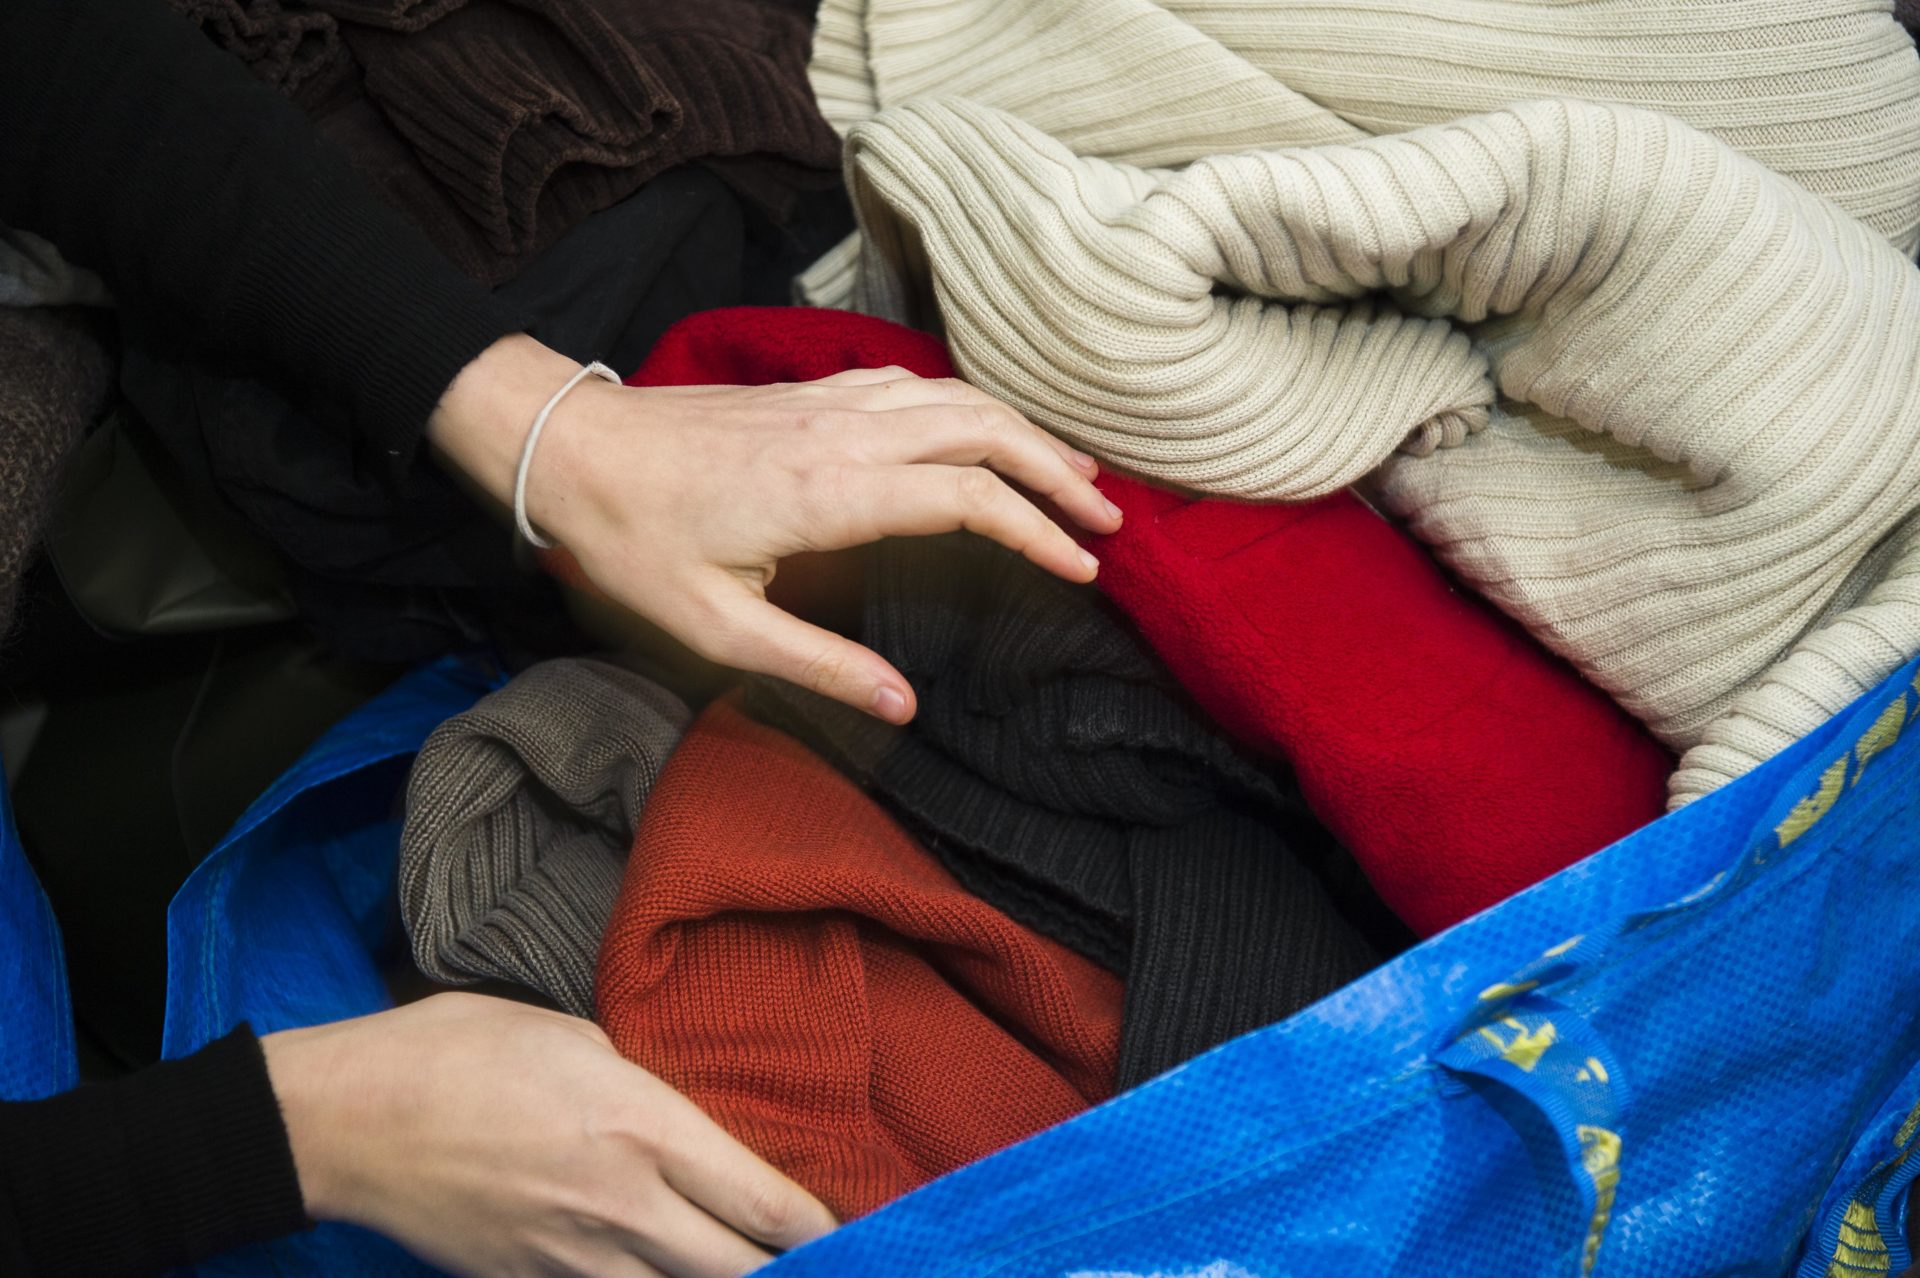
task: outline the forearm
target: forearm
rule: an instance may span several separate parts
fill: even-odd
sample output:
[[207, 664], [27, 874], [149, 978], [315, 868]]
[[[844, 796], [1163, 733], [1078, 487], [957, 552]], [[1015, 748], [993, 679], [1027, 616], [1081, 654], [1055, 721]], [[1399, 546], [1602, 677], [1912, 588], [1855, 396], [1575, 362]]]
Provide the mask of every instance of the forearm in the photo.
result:
[[370, 194], [342, 158], [325, 146], [299, 111], [156, 0], [10, 0], [0, 7], [0, 221], [45, 235], [71, 260], [103, 274], [129, 319], [197, 356], [250, 363], [290, 390], [346, 403], [369, 443], [400, 465], [411, 456], [429, 414], [458, 371], [515, 324], [479, 286], [459, 275], [412, 226]]
[[184, 1060], [166, 1062], [112, 1083], [91, 1084], [49, 1100], [0, 1104], [0, 1273], [128, 1275], [159, 1273], [237, 1246], [305, 1228], [307, 1222], [291, 1151], [258, 1041], [244, 1028]]

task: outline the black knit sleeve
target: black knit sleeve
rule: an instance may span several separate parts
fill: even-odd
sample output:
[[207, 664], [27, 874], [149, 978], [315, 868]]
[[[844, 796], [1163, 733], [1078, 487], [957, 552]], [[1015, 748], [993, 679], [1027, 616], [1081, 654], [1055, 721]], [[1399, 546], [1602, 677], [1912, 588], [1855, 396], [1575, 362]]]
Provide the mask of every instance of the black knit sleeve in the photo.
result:
[[157, 1065], [115, 1082], [90, 1084], [48, 1100], [0, 1104], [0, 1274], [21, 1275], [153, 1275], [240, 1246], [308, 1227], [288, 1138], [257, 1038], [244, 1026], [188, 1058]]
[[344, 403], [370, 442], [401, 464], [416, 450], [425, 420], [458, 370], [514, 325], [481, 288], [461, 275], [404, 219], [375, 198], [297, 109], [157, 0], [5, 0], [0, 5], [0, 223], [40, 234], [107, 280], [124, 312], [196, 355], [249, 364], [290, 391]]

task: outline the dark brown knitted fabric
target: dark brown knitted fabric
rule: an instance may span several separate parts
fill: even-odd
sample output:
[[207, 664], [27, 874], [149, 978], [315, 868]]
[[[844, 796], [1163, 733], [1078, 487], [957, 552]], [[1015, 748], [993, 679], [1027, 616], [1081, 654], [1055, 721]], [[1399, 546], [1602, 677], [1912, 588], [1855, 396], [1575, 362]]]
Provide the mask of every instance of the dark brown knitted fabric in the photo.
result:
[[303, 7], [295, 0], [290, 8], [279, 0], [167, 0], [174, 11], [195, 24], [216, 43], [246, 64], [256, 77], [303, 103], [316, 100], [352, 71], [352, 64], [333, 16]]
[[[365, 92], [418, 161], [476, 226], [492, 253], [516, 259], [537, 251], [588, 214], [611, 205], [663, 170], [697, 160], [753, 157], [763, 163], [746, 184], [752, 194], [830, 184], [838, 177], [839, 139], [821, 118], [806, 77], [812, 18], [810, 6], [787, 0], [534, 0], [522, 4], [478, 0], [410, 35], [353, 26], [347, 40], [364, 70]], [[440, 210], [409, 207], [407, 211], [431, 232]]]
[[111, 387], [113, 366], [93, 326], [95, 320], [80, 308], [0, 308], [0, 639], [9, 628], [19, 583], [37, 548], [63, 462], [104, 405]]

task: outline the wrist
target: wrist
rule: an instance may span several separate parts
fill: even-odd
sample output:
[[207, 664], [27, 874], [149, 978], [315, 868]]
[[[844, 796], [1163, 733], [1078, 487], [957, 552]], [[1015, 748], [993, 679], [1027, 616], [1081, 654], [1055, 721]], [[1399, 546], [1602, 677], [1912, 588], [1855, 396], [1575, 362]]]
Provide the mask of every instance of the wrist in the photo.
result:
[[426, 437], [436, 452], [492, 500], [503, 505], [510, 502], [521, 448], [533, 419], [545, 402], [581, 365], [524, 333], [501, 337], [461, 370], [447, 389], [427, 424]]
[[352, 1144], [353, 1117], [344, 1100], [353, 1096], [344, 1074], [344, 1062], [332, 1060], [328, 1030], [325, 1026], [272, 1033], [260, 1039], [270, 1081], [284, 1121], [307, 1216], [316, 1221], [351, 1219], [352, 1159], [343, 1152]]

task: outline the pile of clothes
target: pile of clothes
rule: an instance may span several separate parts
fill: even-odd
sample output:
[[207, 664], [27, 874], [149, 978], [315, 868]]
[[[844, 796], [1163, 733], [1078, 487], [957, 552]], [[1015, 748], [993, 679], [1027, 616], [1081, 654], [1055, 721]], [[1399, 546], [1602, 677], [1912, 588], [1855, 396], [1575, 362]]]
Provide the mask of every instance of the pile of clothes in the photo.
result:
[[[1097, 541], [1098, 581], [1075, 586], [970, 535], [884, 542], [781, 577], [781, 603], [872, 647], [914, 682], [920, 712], [901, 727], [765, 678], [713, 689], [530, 621], [588, 587], [562, 550], [531, 570], [449, 481], [399, 498], [318, 406], [184, 363], [129, 334], [120, 384], [179, 465], [276, 548], [301, 611], [341, 652], [394, 662], [485, 639], [519, 672], [426, 743], [408, 783], [398, 894], [417, 966], [437, 982], [507, 981], [583, 1017], [845, 1217], [856, 1215], [1325, 996], [1396, 954], [1748, 771], [1813, 730], [1920, 650], [1920, 55], [1884, 0], [1700, 3], [1365, 0], [823, 0], [738, 0], [168, 0], [317, 119], [381, 193], [559, 350], [633, 369], [634, 386], [789, 383], [880, 365], [971, 381], [1096, 457], [1124, 527]], [[44, 321], [80, 354], [32, 365], [76, 405], [104, 396], [83, 328]], [[90, 287], [13, 239], [11, 276], [85, 304]], [[26, 492], [43, 492], [62, 442], [0, 460]]]

